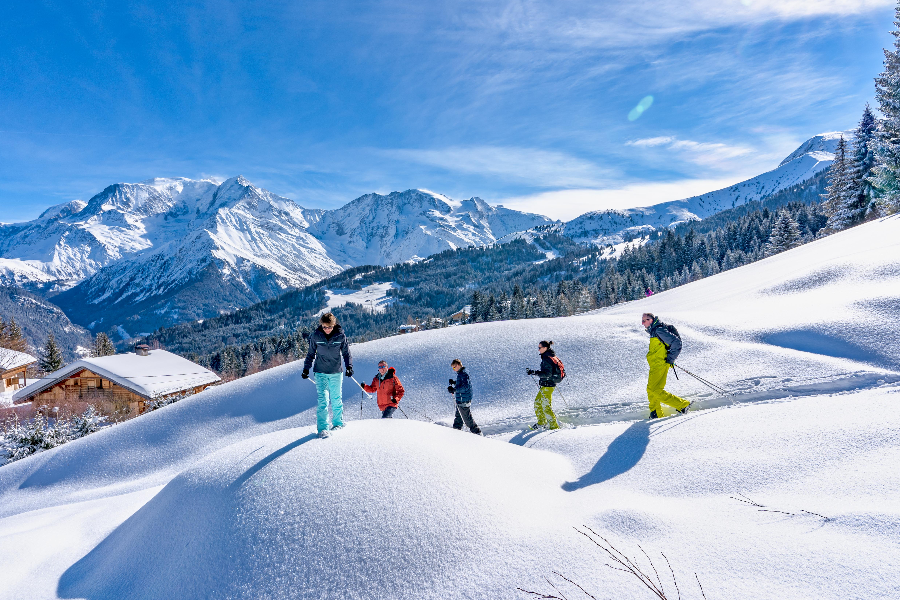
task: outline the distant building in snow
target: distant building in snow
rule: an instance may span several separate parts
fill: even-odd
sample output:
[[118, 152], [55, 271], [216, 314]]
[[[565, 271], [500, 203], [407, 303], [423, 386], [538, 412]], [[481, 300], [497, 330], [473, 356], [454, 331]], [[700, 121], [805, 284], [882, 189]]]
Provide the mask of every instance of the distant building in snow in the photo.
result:
[[398, 333], [403, 334], [410, 333], [419, 331], [419, 324], [406, 324], [408, 325], [403, 325], [398, 328]]
[[5, 348], [0, 348], [0, 393], [19, 389], [25, 387], [26, 383], [26, 370], [29, 365], [34, 363], [38, 360], [29, 354]]
[[467, 321], [471, 313], [471, 306], [467, 305], [457, 312], [451, 315], [449, 319], [451, 323], [463, 323]]
[[135, 353], [130, 353], [78, 360], [16, 392], [13, 396], [13, 403], [18, 404], [33, 401], [44, 404], [69, 400], [108, 402], [115, 404], [127, 404], [132, 414], [139, 414], [144, 411], [146, 401], [162, 399], [185, 392], [196, 393], [221, 380], [215, 373], [179, 356], [163, 350], [148, 350], [146, 346], [138, 346]]

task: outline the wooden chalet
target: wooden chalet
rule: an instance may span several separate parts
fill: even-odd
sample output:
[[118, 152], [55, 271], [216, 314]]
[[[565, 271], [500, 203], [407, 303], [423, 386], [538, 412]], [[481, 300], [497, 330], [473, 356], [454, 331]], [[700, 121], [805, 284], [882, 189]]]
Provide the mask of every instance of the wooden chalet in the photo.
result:
[[70, 401], [103, 402], [118, 406], [128, 405], [129, 412], [136, 415], [144, 411], [147, 402], [167, 398], [178, 394], [199, 392], [221, 380], [215, 373], [179, 356], [163, 350], [150, 350], [139, 346], [135, 352], [102, 357], [81, 359], [27, 386], [13, 395], [14, 404], [33, 402], [50, 405], [56, 402]]
[[0, 393], [18, 390], [25, 387], [27, 383], [26, 374], [27, 367], [38, 360], [29, 354], [5, 348], [0, 348]]

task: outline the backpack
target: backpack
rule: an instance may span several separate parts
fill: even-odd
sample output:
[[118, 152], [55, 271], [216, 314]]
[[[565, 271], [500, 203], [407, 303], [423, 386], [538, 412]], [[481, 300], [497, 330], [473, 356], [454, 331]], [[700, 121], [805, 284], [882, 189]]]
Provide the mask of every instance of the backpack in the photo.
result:
[[674, 325], [667, 324], [663, 324], [663, 327], [681, 341], [680, 335], [678, 331]]
[[561, 360], [557, 356], [553, 356], [549, 358], [553, 363], [555, 368], [550, 378], [554, 383], [560, 383], [564, 379], [566, 375], [564, 366]]
[[[670, 345], [668, 345], [660, 339], [660, 340], [667, 349], [667, 360], [671, 359], [670, 362], [674, 363], [683, 348], [683, 344], [674, 351], [670, 350]], [[674, 336], [679, 342], [683, 342], [678, 331], [675, 326], [668, 324], [661, 324], [661, 326]]]

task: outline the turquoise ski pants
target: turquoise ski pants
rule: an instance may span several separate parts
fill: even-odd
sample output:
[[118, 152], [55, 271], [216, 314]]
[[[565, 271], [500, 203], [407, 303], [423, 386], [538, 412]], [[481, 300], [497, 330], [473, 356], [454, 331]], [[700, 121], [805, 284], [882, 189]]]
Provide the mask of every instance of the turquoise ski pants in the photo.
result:
[[320, 373], [315, 373], [315, 382], [318, 394], [317, 419], [318, 432], [328, 429], [328, 405], [330, 399], [332, 412], [332, 422], [334, 426], [343, 426], [343, 422], [342, 415], [343, 411], [342, 402], [342, 379], [343, 375], [341, 372], [332, 374]]

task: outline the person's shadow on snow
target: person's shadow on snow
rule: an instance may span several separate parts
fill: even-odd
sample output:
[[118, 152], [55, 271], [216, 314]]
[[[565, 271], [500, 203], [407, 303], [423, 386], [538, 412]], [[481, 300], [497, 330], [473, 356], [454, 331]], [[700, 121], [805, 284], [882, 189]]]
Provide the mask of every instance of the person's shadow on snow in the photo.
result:
[[609, 480], [630, 470], [641, 460], [649, 444], [650, 425], [649, 421], [643, 420], [636, 422], [611, 442], [608, 448], [591, 470], [574, 482], [566, 482], [561, 486], [563, 490], [571, 492], [599, 483]]

